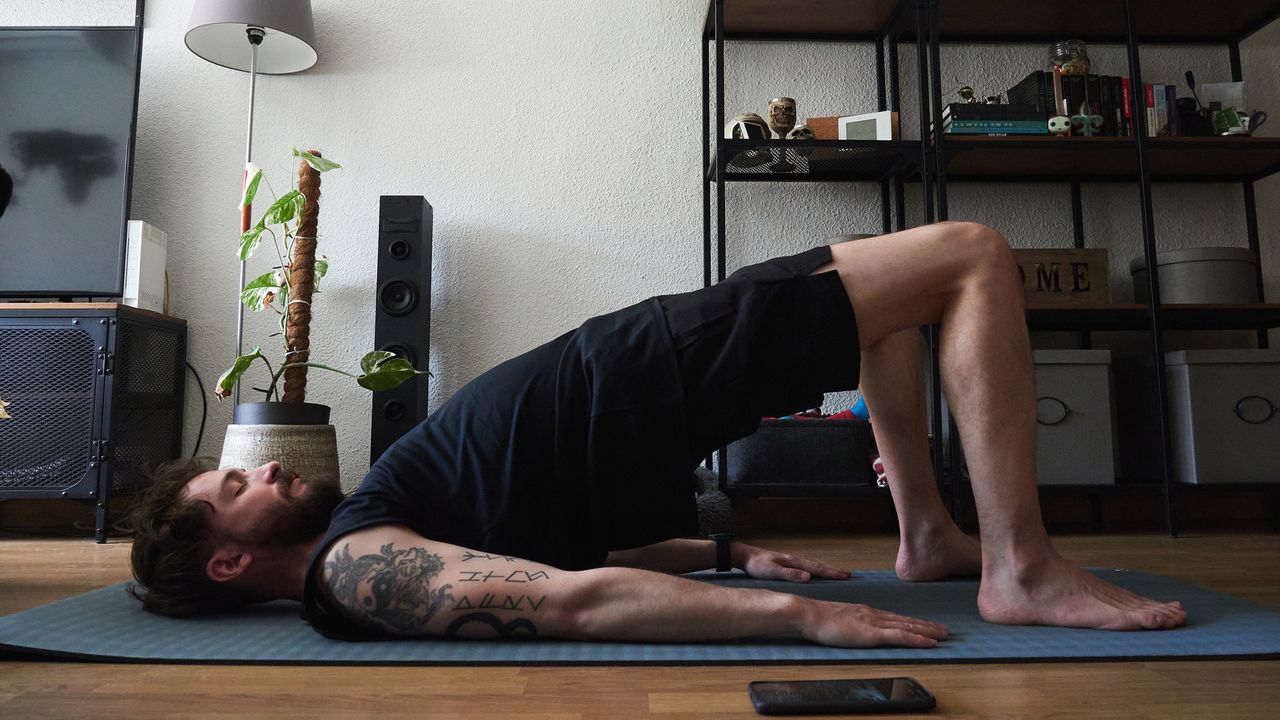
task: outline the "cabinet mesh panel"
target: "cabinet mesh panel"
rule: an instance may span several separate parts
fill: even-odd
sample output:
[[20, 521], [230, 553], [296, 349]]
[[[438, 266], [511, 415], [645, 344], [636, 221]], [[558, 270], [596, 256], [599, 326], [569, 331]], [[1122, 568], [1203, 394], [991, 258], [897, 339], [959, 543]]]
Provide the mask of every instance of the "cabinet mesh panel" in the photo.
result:
[[181, 357], [181, 334], [137, 323], [121, 322], [117, 334], [113, 381], [116, 400], [111, 419], [112, 492], [129, 492], [138, 489], [146, 473], [159, 464], [174, 459], [177, 419], [180, 406], [182, 374], [176, 372], [175, 359]]
[[7, 409], [12, 419], [0, 421], [0, 490], [69, 488], [79, 482], [89, 468], [93, 423], [93, 398], [95, 378], [95, 346], [91, 335], [78, 328], [6, 327], [0, 335], [0, 397], [12, 404]]

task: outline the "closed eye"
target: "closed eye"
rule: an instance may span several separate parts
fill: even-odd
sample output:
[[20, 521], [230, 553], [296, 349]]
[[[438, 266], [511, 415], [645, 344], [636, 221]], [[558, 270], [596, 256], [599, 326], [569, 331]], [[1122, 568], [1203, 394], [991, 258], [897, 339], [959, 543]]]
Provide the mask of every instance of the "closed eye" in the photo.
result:
[[242, 479], [239, 485], [234, 493], [234, 496], [238, 496], [242, 494], [247, 488], [247, 482]]

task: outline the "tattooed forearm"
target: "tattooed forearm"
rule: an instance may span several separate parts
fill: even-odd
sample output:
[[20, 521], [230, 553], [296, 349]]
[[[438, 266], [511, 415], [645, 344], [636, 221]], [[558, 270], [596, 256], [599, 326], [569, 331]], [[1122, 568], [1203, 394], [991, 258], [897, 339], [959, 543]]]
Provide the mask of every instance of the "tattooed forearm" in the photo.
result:
[[464, 551], [462, 559], [463, 562], [474, 560], [503, 560], [509, 562], [513, 562], [518, 559], [511, 556], [476, 553], [469, 551]]
[[365, 624], [400, 634], [420, 634], [431, 617], [453, 598], [449, 583], [433, 589], [430, 582], [443, 570], [443, 562], [439, 556], [417, 547], [395, 550], [393, 542], [382, 546], [379, 554], [369, 554], [353, 559], [346, 544], [325, 565], [326, 582], [335, 599]]
[[546, 595], [539, 597], [535, 600], [531, 595], [508, 595], [500, 601], [494, 593], [486, 593], [479, 600], [474, 602], [464, 595], [458, 602], [452, 610], [494, 609], [536, 612], [545, 600]]
[[491, 627], [498, 637], [516, 639], [533, 638], [537, 636], [537, 630], [533, 622], [525, 618], [519, 618], [503, 624], [493, 613], [475, 612], [460, 617], [451, 623], [445, 631], [445, 637], [456, 637], [464, 626], [477, 622]]
[[531, 573], [523, 570], [518, 570], [507, 573], [495, 572], [482, 572], [460, 571], [459, 582], [488, 582], [492, 580], [501, 580], [506, 582], [527, 583], [543, 579], [549, 579], [549, 574], [544, 571], [536, 571]]

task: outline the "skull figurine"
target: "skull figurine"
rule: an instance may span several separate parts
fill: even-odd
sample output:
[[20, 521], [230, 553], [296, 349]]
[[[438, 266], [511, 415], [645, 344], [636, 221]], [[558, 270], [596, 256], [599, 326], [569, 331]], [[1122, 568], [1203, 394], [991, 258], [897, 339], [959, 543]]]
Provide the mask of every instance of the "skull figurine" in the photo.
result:
[[[762, 117], [755, 113], [744, 113], [733, 118], [724, 128], [724, 139], [768, 140], [771, 136], [771, 130]], [[768, 162], [771, 157], [770, 151], [757, 149], [744, 149], [732, 157], [731, 164], [743, 168], [754, 167]]]
[[778, 138], [785, 138], [787, 134], [796, 124], [797, 113], [795, 100], [791, 98], [779, 97], [770, 100], [768, 104], [768, 116], [769, 126]]
[[755, 113], [744, 113], [733, 118], [724, 129], [724, 139], [742, 139], [762, 140], [770, 138], [770, 129], [762, 117]]
[[1059, 115], [1048, 118], [1048, 129], [1051, 134], [1062, 136], [1068, 135], [1071, 129], [1071, 119], [1064, 115]]
[[[788, 140], [798, 140], [803, 141], [815, 139], [815, 134], [813, 130], [806, 125], [800, 124], [787, 133], [785, 139]], [[799, 148], [794, 151], [801, 156], [806, 157], [812, 154], [813, 148]]]

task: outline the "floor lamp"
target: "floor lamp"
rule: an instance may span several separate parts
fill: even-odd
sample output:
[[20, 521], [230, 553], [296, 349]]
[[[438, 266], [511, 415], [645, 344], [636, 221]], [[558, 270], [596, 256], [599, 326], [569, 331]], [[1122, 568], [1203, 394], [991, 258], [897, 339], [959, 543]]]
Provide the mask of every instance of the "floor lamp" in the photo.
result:
[[[247, 181], [252, 154], [252, 137], [256, 74], [290, 74], [308, 69], [317, 62], [310, 0], [195, 0], [184, 42], [195, 55], [217, 65], [249, 73], [250, 78], [244, 173], [242, 179], [242, 192]], [[242, 347], [244, 309], [237, 291], [236, 358], [244, 353]], [[241, 211], [241, 233], [249, 229], [251, 208], [246, 205]], [[239, 286], [242, 290], [245, 283], [245, 261], [240, 261]], [[238, 382], [233, 391], [233, 403], [238, 404], [240, 387]]]

